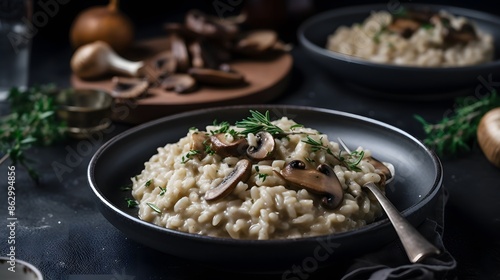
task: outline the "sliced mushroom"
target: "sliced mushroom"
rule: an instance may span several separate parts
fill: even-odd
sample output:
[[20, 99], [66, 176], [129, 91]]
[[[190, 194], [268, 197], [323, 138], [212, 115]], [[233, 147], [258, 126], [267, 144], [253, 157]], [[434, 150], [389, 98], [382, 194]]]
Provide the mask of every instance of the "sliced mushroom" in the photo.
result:
[[232, 47], [226, 46], [220, 42], [216, 42], [209, 40], [201, 40], [199, 42], [201, 50], [201, 55], [204, 62], [204, 68], [218, 69], [219, 65], [223, 63], [227, 63], [231, 60], [232, 56], [230, 49]]
[[325, 196], [321, 199], [321, 203], [325, 208], [332, 209], [337, 208], [342, 202], [344, 195], [343, 189], [340, 182], [336, 176], [332, 168], [326, 164], [321, 164], [315, 169], [306, 169], [306, 165], [303, 161], [297, 160], [293, 160], [279, 173], [287, 183], [296, 188], [303, 188], [313, 193]]
[[409, 38], [410, 37], [421, 27], [420, 23], [414, 20], [405, 18], [396, 18], [391, 24], [387, 26], [388, 30], [399, 34], [400, 35], [405, 38]]
[[195, 79], [191, 76], [188, 74], [176, 74], [165, 77], [160, 83], [160, 87], [166, 90], [169, 90], [174, 91], [178, 93], [188, 93], [194, 91], [197, 87], [197, 83]]
[[136, 78], [130, 78], [114, 76], [112, 79], [113, 88], [111, 92], [110, 92], [113, 97], [122, 99], [126, 99], [135, 98], [146, 92], [150, 84], [145, 80], [140, 79]]
[[147, 79], [150, 84], [155, 84], [159, 83], [163, 76], [164, 77], [170, 75], [176, 72], [177, 65], [177, 61], [173, 56], [171, 51], [163, 51], [155, 56], [151, 59], [145, 62], [145, 66], [141, 70], [141, 76], [143, 76]]
[[378, 160], [372, 157], [367, 157], [366, 159], [368, 163], [372, 164], [376, 170], [380, 171], [384, 176], [386, 181], [388, 181], [393, 177], [393, 173], [385, 164]]
[[273, 154], [275, 150], [275, 141], [273, 137], [269, 132], [265, 131], [260, 131], [255, 136], [257, 141], [256, 145], [252, 145], [248, 147], [247, 151], [247, 155], [252, 159], [257, 161], [264, 160], [270, 158]]
[[239, 30], [238, 26], [229, 22], [221, 22], [217, 20], [214, 20], [214, 18], [206, 15], [202, 12], [198, 10], [192, 10], [187, 13], [185, 20], [185, 24], [188, 29], [197, 34], [207, 38], [226, 39], [232, 38], [237, 34]]
[[204, 197], [206, 201], [211, 201], [224, 198], [232, 192], [239, 182], [246, 182], [251, 175], [252, 165], [250, 161], [246, 159], [240, 159], [236, 164], [233, 169], [227, 177], [225, 177], [219, 185], [211, 189], [206, 192]]
[[191, 135], [191, 141], [190, 150], [191, 150], [199, 151], [200, 152], [196, 155], [202, 158], [206, 155], [206, 145], [208, 145], [209, 138], [205, 133], [201, 132], [193, 132]]
[[210, 136], [211, 146], [215, 153], [223, 157], [235, 156], [236, 157], [243, 155], [246, 151], [248, 147], [248, 143], [245, 138], [241, 138], [236, 140], [232, 142], [227, 141], [224, 133], [219, 133], [214, 135]]
[[474, 28], [471, 24], [467, 23], [463, 24], [459, 30], [450, 27], [446, 29], [445, 37], [444, 38], [446, 43], [453, 44], [461, 43], [465, 44], [475, 40], [477, 40], [477, 35]]
[[235, 46], [235, 51], [243, 54], [250, 55], [254, 55], [261, 54], [273, 48], [278, 40], [278, 36], [276, 32], [271, 30], [254, 30], [256, 31], [251, 31], [246, 34], [240, 39], [238, 41]]
[[192, 67], [197, 68], [202, 68], [206, 66], [203, 55], [203, 51], [199, 42], [200, 41], [194, 41], [190, 43], [188, 48], [191, 56], [191, 61]]
[[180, 72], [185, 72], [190, 66], [189, 54], [184, 39], [176, 34], [171, 34], [170, 37], [170, 51], [172, 52], [172, 56], [175, 58], [177, 66], [177, 71]]
[[227, 72], [219, 70], [214, 69], [202, 68], [192, 68], [187, 71], [194, 78], [201, 83], [209, 84], [214, 85], [222, 85], [231, 86], [243, 84], [245, 80], [243, 75], [237, 72]]

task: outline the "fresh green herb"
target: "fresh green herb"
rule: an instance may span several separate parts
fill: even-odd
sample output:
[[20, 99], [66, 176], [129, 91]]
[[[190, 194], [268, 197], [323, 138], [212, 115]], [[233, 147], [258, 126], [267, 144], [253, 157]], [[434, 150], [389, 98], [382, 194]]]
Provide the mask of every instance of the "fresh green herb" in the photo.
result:
[[191, 159], [192, 159], [192, 157], [196, 155], [201, 154], [201, 152], [197, 150], [190, 150], [186, 155], [182, 156], [181, 161], [181, 163], [185, 164], [185, 163]]
[[10, 114], [0, 117], [0, 154], [4, 154], [0, 159], [0, 165], [9, 158], [13, 165], [19, 164], [27, 169], [29, 176], [38, 183], [39, 179], [38, 173], [30, 166], [31, 163], [25, 152], [35, 145], [42, 146], [50, 145], [65, 138], [66, 125], [56, 115], [55, 94], [57, 92], [54, 85], [45, 85], [41, 86], [31, 87], [24, 91], [22, 91], [17, 88], [12, 88], [7, 99], [10, 104]]
[[425, 23], [421, 25], [421, 28], [425, 30], [430, 30], [435, 27], [434, 26], [434, 25], [429, 23]]
[[260, 169], [258, 165], [257, 166], [256, 164], [255, 169], [257, 173], [258, 178], [262, 180], [263, 183], [266, 179], [268, 175], [269, 174], [261, 173], [260, 174]]
[[290, 129], [291, 130], [293, 130], [297, 128], [302, 128], [305, 126], [301, 124], [295, 124], [291, 126]]
[[361, 171], [361, 170], [358, 166], [359, 162], [360, 163], [364, 156], [364, 151], [354, 151], [347, 155], [347, 157], [342, 155], [340, 151], [339, 154], [338, 158], [349, 170], [356, 171]]
[[203, 145], [205, 148], [205, 153], [210, 155], [214, 155], [215, 153], [215, 151], [213, 150], [210, 142], [209, 139], [207, 139], [203, 141]]
[[310, 145], [311, 147], [312, 152], [315, 152], [323, 150], [324, 151], [331, 155], [334, 155], [330, 148], [322, 144], [322, 138], [321, 136], [319, 140], [316, 140], [312, 138], [309, 136], [307, 136], [306, 139], [301, 141], [303, 142]]
[[314, 163], [316, 161], [308, 157], [305, 157], [305, 160], [310, 163]]
[[194, 127], [189, 128], [190, 131], [198, 131], [198, 128]]
[[147, 182], [146, 180], [145, 187], [149, 187], [151, 185], [152, 181], [152, 179], [149, 179]]
[[[308, 135], [305, 140], [301, 141], [310, 145], [312, 152], [323, 151], [331, 155], [335, 158], [344, 166], [350, 170], [357, 171], [361, 170], [357, 166], [362, 159], [364, 155], [364, 151], [355, 151], [345, 156], [342, 155], [340, 151], [338, 155], [334, 154], [328, 146], [322, 143], [322, 137], [318, 140], [313, 139]], [[311, 159], [306, 158], [306, 161], [309, 161]]]
[[155, 205], [155, 204], [147, 202], [146, 204], [154, 211], [160, 214], [163, 212]]
[[262, 180], [263, 183], [266, 179], [268, 175], [269, 174], [261, 173], [256, 174], [258, 175], [258, 178]]
[[166, 188], [167, 187], [163, 188], [159, 186], [158, 188], [161, 190], [159, 194], [161, 196], [163, 196], [166, 192]]
[[273, 135], [280, 134], [286, 134], [283, 130], [277, 126], [271, 123], [270, 117], [269, 115], [269, 111], [267, 111], [263, 114], [257, 111], [251, 110], [250, 111], [251, 116], [243, 120], [236, 122], [236, 126], [239, 128], [245, 129], [239, 133], [245, 135], [251, 133], [256, 134], [261, 131], [266, 131]]
[[494, 90], [488, 95], [471, 102], [471, 99], [466, 97], [456, 99], [453, 114], [440, 120], [435, 125], [428, 122], [422, 117], [418, 115], [414, 116], [423, 126], [426, 136], [423, 142], [432, 149], [434, 149], [439, 156], [450, 156], [457, 155], [457, 153], [469, 151], [476, 139], [477, 128], [480, 120], [483, 115], [490, 110], [500, 106], [500, 98]]
[[137, 201], [133, 199], [127, 198], [125, 198], [126, 204], [127, 202], [127, 207], [130, 208], [134, 208], [138, 206], [139, 205]]
[[209, 132], [213, 135], [221, 133], [225, 133], [229, 131], [230, 129], [230, 125], [229, 123], [225, 121], [220, 123], [219, 125], [217, 122], [217, 120], [214, 120], [213, 125], [214, 126], [218, 126], [219, 128], [215, 130]]

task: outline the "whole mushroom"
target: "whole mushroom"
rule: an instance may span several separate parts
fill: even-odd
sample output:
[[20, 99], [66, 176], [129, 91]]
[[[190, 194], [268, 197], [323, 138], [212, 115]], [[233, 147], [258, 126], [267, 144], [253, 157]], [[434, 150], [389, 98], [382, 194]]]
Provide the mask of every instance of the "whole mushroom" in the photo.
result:
[[481, 118], [477, 131], [477, 135], [478, 143], [480, 147], [489, 161], [496, 166], [500, 168], [500, 107], [498, 107], [489, 111]]

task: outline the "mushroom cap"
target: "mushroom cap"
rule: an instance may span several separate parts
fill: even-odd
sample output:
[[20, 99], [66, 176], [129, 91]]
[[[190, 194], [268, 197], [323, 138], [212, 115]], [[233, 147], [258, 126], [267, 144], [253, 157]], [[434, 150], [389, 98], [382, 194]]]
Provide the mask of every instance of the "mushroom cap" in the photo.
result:
[[321, 199], [321, 203], [325, 208], [334, 209], [338, 207], [343, 200], [344, 194], [342, 186], [331, 167], [326, 164], [321, 164], [315, 169], [306, 169], [306, 165], [303, 161], [297, 160], [292, 160], [285, 168], [281, 170], [280, 174], [286, 182], [297, 188], [303, 188], [313, 193], [325, 196]]
[[247, 150], [247, 154], [251, 159], [259, 161], [264, 160], [270, 158], [273, 154], [275, 150], [275, 141], [273, 136], [269, 132], [265, 131], [260, 131], [255, 135], [257, 139], [257, 146], [249, 146]]
[[220, 133], [210, 136], [211, 146], [212, 150], [214, 150], [216, 154], [220, 155], [222, 157], [226, 157], [233, 156], [237, 157], [243, 155], [246, 151], [248, 147], [248, 143], [245, 138], [241, 138], [232, 142], [227, 141], [224, 133]]
[[243, 182], [247, 181], [251, 175], [252, 165], [250, 161], [246, 159], [242, 159], [237, 162], [235, 166], [228, 176], [223, 179], [221, 183], [217, 186], [207, 191], [204, 196], [205, 200], [210, 201], [221, 199], [225, 197], [231, 193], [240, 181]]

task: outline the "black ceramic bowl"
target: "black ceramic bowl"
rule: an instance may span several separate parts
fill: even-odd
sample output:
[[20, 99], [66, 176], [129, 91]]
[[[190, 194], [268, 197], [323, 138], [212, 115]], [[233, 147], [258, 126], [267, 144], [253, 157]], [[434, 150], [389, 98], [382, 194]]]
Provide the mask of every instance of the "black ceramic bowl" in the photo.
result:
[[[298, 41], [309, 57], [321, 67], [336, 77], [360, 89], [368, 89], [374, 92], [392, 97], [433, 99], [466, 93], [471, 94], [477, 92], [483, 94], [491, 89], [491, 80], [495, 80], [491, 76], [500, 71], [500, 17], [486, 13], [462, 8], [438, 5], [405, 3], [395, 6], [390, 3], [356, 6], [331, 10], [316, 15], [308, 19], [298, 28]], [[466, 17], [474, 21], [480, 30], [492, 34], [495, 42], [495, 61], [472, 66], [437, 68], [404, 66], [376, 63], [332, 51], [326, 49], [327, 39], [339, 26], [350, 26], [355, 23], [360, 23], [368, 17], [372, 11], [390, 11], [401, 8], [421, 8], [426, 7], [436, 11], [443, 9], [455, 15]]]
[[[352, 148], [359, 146], [370, 149], [379, 160], [390, 162], [395, 165], [397, 175], [387, 188], [387, 196], [409, 221], [415, 225], [421, 223], [433, 208], [436, 199], [442, 187], [442, 169], [439, 159], [415, 138], [399, 129], [368, 118], [341, 112], [317, 108], [273, 105], [221, 107], [188, 112], [159, 119], [133, 128], [115, 137], [101, 147], [91, 159], [88, 170], [88, 179], [102, 214], [116, 227], [132, 239], [163, 252], [221, 268], [261, 271], [277, 271], [288, 268], [293, 264], [299, 265], [305, 260], [321, 255], [322, 258], [318, 265], [327, 264], [339, 258], [346, 258], [375, 250], [397, 238], [393, 228], [387, 218], [383, 218], [362, 228], [348, 232], [314, 237], [283, 240], [237, 240], [226, 238], [218, 238], [186, 233], [168, 229], [140, 220], [137, 215], [137, 209], [129, 209], [124, 201], [125, 197], [131, 197], [130, 191], [121, 191], [119, 187], [130, 183], [130, 178], [140, 173], [146, 161], [157, 152], [157, 148], [176, 141], [185, 136], [190, 126], [202, 129], [207, 125], [212, 124], [213, 120], [234, 122], [248, 117], [250, 109], [264, 112], [268, 110], [272, 119], [286, 116], [306, 126], [315, 128], [328, 135], [330, 140], [340, 137]], [[322, 259], [327, 254], [329, 259]]]

